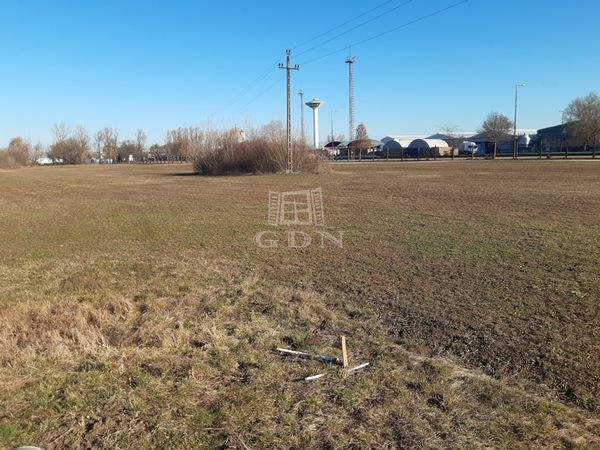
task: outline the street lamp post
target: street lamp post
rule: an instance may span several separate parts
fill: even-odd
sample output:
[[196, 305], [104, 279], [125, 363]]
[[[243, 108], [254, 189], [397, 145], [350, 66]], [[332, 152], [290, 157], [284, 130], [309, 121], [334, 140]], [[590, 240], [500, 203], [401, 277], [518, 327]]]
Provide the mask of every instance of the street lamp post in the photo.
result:
[[298, 90], [298, 94], [300, 97], [300, 106], [301, 126], [301, 139], [303, 145], [306, 141], [306, 139], [304, 125], [304, 94], [303, 90]]
[[335, 140], [336, 142], [334, 131], [334, 114], [338, 112], [338, 110], [332, 110], [331, 113], [331, 138], [332, 150], [332, 154], [335, 154], [337, 150], [337, 148], [335, 146]]
[[513, 146], [513, 159], [517, 160], [518, 156], [518, 152], [517, 131], [517, 122], [518, 100], [518, 88], [523, 86], [524, 88], [525, 84], [516, 84], [515, 87], [515, 106], [514, 123]]
[[335, 141], [334, 132], [334, 113], [337, 111], [333, 110], [331, 112], [331, 141], [332, 143]]

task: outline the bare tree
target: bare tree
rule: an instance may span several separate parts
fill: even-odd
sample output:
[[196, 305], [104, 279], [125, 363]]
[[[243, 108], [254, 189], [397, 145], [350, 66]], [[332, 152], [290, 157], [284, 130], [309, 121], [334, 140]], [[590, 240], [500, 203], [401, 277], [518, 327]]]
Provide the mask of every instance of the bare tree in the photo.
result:
[[114, 128], [106, 127], [96, 133], [95, 138], [96, 143], [104, 158], [112, 161], [113, 162], [118, 162], [119, 155], [118, 148], [118, 130]]
[[52, 131], [54, 135], [54, 140], [48, 151], [48, 157], [66, 164], [80, 164], [89, 156], [90, 148], [90, 136], [86, 129], [83, 125], [79, 125], [73, 130], [64, 123], [53, 125]]
[[66, 164], [81, 164], [87, 156], [90, 149], [89, 136], [84, 127], [78, 126], [72, 135], [68, 134], [69, 127], [64, 126], [55, 129], [55, 139], [48, 152], [48, 156], [54, 160]]
[[568, 126], [576, 139], [582, 142], [586, 149], [590, 145], [594, 145], [594, 157], [598, 140], [600, 136], [600, 98], [596, 93], [591, 93], [585, 97], [576, 99], [569, 105], [565, 111], [565, 116], [568, 121], [571, 122]]
[[329, 134], [327, 137], [328, 142], [332, 142], [336, 141], [343, 142], [345, 139], [345, 135], [343, 134], [333, 135]]
[[166, 148], [169, 157], [173, 159], [180, 160], [187, 158], [197, 153], [202, 146], [206, 133], [201, 128], [194, 126], [190, 126], [188, 127], [182, 127], [167, 131]]
[[368, 139], [368, 133], [365, 125], [361, 123], [357, 126], [356, 133], [356, 140], [363, 140]]
[[56, 142], [51, 145], [48, 155], [56, 162], [67, 164], [79, 164], [83, 162], [84, 154], [77, 139], [73, 137], [69, 137], [67, 138]]
[[52, 130], [54, 135], [54, 141], [48, 152], [48, 156], [55, 160], [60, 161], [65, 164], [80, 164], [89, 156], [90, 146], [90, 138], [85, 126], [79, 125], [71, 132], [71, 128], [64, 123], [59, 124], [55, 124]]
[[21, 137], [16, 137], [10, 140], [7, 150], [8, 157], [14, 162], [14, 165], [21, 166], [27, 165], [30, 159], [31, 145], [29, 142]]
[[359, 150], [359, 158], [363, 157], [362, 156], [362, 152], [367, 150], [371, 148], [371, 142], [369, 138], [366, 126], [361, 122], [356, 129], [356, 138], [353, 144], [354, 149]]
[[280, 140], [283, 138], [287, 139], [286, 135], [286, 131], [281, 121], [272, 120], [261, 128], [259, 135], [265, 138], [273, 140]]
[[54, 135], [54, 143], [65, 140], [69, 137], [70, 133], [70, 127], [65, 123], [63, 122], [59, 124], [54, 124], [51, 130]]
[[497, 154], [497, 146], [499, 142], [506, 140], [508, 134], [513, 126], [513, 122], [508, 117], [497, 112], [492, 112], [487, 117], [478, 132], [494, 143], [493, 157], [496, 158]]
[[458, 151], [465, 140], [465, 136], [457, 131], [457, 127], [450, 125], [448, 125], [444, 127], [443, 126], [442, 131], [445, 136], [445, 140], [451, 147], [451, 156], [453, 160], [455, 155], [457, 149]]
[[141, 160], [143, 159], [145, 150], [146, 142], [147, 137], [145, 133], [142, 129], [138, 129], [136, 133], [136, 159]]
[[91, 148], [90, 136], [85, 126], [79, 124], [75, 129], [73, 137], [79, 144], [79, 149], [82, 154], [88, 154]]
[[277, 171], [282, 170], [287, 165], [287, 155], [286, 151], [287, 141], [286, 131], [282, 122], [273, 120], [261, 128], [259, 135], [259, 138], [265, 139], [265, 151], [267, 159], [272, 162], [274, 166], [278, 168]]
[[40, 142], [36, 143], [31, 149], [30, 154], [30, 160], [32, 164], [35, 164], [38, 160], [44, 156], [45, 152], [44, 145]]

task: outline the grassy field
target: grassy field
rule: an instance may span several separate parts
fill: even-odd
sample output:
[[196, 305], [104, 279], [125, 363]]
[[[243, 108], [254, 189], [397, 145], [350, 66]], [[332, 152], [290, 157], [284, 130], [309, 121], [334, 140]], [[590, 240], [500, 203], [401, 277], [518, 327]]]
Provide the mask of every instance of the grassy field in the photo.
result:
[[[0, 172], [0, 447], [34, 444], [46, 448], [529, 448], [591, 448], [600, 445], [600, 164], [591, 161], [465, 162], [337, 164], [324, 175], [209, 177], [189, 176], [189, 165], [50, 167]], [[325, 231], [337, 236], [343, 231], [343, 248], [318, 240], [315, 227], [291, 227], [314, 235], [313, 245], [300, 249], [287, 248], [286, 228], [267, 225], [268, 193], [320, 187], [324, 190]], [[351, 375], [314, 361], [285, 358], [273, 351], [277, 346], [337, 355], [340, 335], [348, 336], [352, 364], [370, 361], [373, 367]], [[259, 248], [254, 239], [260, 231], [274, 231], [280, 239], [278, 248]], [[314, 382], [296, 381], [323, 371], [329, 376]]]

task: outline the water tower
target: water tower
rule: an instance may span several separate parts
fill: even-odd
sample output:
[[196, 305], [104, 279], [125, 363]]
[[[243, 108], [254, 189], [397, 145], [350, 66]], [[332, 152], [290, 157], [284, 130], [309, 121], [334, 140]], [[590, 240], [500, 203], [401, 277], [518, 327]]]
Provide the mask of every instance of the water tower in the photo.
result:
[[319, 108], [325, 104], [325, 101], [319, 100], [315, 97], [310, 101], [305, 104], [313, 110], [313, 119], [314, 141], [314, 149], [317, 150], [319, 149], [319, 131], [318, 112]]

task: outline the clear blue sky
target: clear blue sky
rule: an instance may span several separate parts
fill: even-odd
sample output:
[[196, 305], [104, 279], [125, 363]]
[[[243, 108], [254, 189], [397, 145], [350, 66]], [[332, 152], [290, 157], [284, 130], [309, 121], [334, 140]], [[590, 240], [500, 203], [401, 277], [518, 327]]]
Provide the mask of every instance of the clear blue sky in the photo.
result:
[[[163, 141], [167, 128], [210, 123], [216, 127], [253, 124], [257, 128], [272, 119], [285, 119], [285, 85], [282, 70], [266, 71], [284, 59], [284, 50], [289, 47], [296, 54], [407, 1], [392, 1], [368, 15], [303, 47], [298, 45], [384, 2], [361, 2], [353, 0], [276, 2], [269, 0], [222, 2], [171, 0], [52, 0], [1, 0], [0, 52], [3, 64], [0, 73], [0, 146], [5, 146], [11, 137], [19, 135], [48, 144], [52, 138], [50, 128], [54, 123], [85, 124], [91, 133], [106, 125], [118, 128], [122, 138], [133, 138], [136, 128], [145, 129], [151, 143]], [[600, 89], [600, 34], [598, 27], [600, 4], [597, 0], [471, 0], [464, 4], [351, 49], [356, 56], [356, 119], [365, 123], [372, 138], [380, 138], [388, 134], [431, 133], [448, 124], [464, 130], [475, 130], [490, 111], [497, 110], [512, 117], [514, 82], [528, 83], [521, 92], [520, 125], [525, 128], [545, 127], [560, 122], [560, 111], [574, 98]], [[293, 79], [294, 94], [299, 89], [328, 101], [321, 114], [322, 140], [330, 126], [330, 111], [336, 111], [336, 133], [347, 133], [347, 50], [315, 61], [310, 60], [404, 24], [452, 4], [459, 0], [414, 0], [407, 5], [293, 60], [302, 66]], [[299, 123], [298, 95], [294, 95], [294, 125]]]

